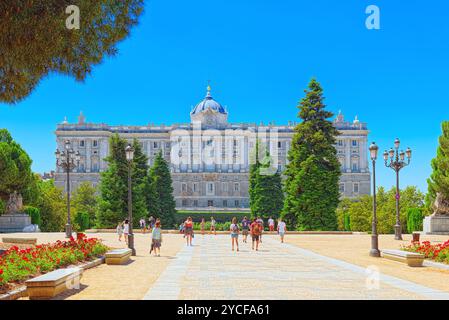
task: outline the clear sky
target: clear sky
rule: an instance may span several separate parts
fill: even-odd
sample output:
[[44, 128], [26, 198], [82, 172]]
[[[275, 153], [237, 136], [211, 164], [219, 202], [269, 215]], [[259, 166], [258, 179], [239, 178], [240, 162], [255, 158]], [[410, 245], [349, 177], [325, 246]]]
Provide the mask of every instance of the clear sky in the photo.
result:
[[[6, 127], [33, 158], [33, 169], [38, 172], [54, 170], [55, 126], [67, 115], [69, 122], [74, 122], [81, 109], [89, 121], [116, 124], [143, 125], [150, 123], [165, 123], [188, 122], [190, 108], [204, 97], [207, 80], [211, 80], [213, 97], [228, 108], [231, 122], [275, 122], [280, 125], [296, 119], [296, 106], [309, 80], [314, 76], [322, 83], [329, 109], [336, 113], [341, 109], [347, 119], [352, 120], [356, 114], [362, 122], [367, 122], [370, 130], [369, 141], [376, 141], [382, 151], [392, 146], [394, 138], [399, 137], [403, 142], [404, 149], [410, 145], [414, 152], [411, 166], [404, 169], [401, 175], [402, 185], [416, 185], [423, 191], [427, 190], [426, 180], [431, 171], [430, 160], [435, 156], [441, 121], [449, 119], [449, 3], [445, 0], [341, 0], [191, 0], [155, 0], [146, 2], [145, 12], [131, 36], [119, 45], [119, 54], [94, 68], [92, 75], [83, 84], [59, 75], [48, 76], [30, 97], [15, 106], [0, 104], [0, 127]], [[367, 30], [365, 26], [365, 8], [372, 4], [379, 6], [381, 13], [381, 30]], [[378, 184], [390, 187], [395, 183], [393, 171], [380, 166], [378, 170]]]

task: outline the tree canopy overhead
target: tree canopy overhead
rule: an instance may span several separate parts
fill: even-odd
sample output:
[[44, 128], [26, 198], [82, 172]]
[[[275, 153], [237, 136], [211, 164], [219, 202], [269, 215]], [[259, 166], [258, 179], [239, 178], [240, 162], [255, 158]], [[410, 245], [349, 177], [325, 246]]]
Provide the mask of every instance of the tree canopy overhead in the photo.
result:
[[[60, 73], [73, 77], [78, 81], [83, 81], [91, 71], [93, 66], [101, 63], [105, 56], [111, 56], [117, 53], [116, 44], [128, 36], [132, 27], [136, 25], [143, 10], [143, 0], [1, 0], [0, 8], [0, 102], [15, 103], [28, 96], [43, 77], [52, 72]], [[66, 13], [67, 6], [76, 5], [80, 11], [80, 29], [67, 29], [66, 20], [70, 17], [70, 13]]]

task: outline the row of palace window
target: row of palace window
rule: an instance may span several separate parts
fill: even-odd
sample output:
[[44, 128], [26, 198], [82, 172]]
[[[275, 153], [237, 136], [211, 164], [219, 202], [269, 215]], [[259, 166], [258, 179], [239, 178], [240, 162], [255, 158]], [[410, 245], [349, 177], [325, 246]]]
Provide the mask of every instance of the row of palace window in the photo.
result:
[[[187, 199], [182, 199], [182, 206], [184, 207], [188, 207], [189, 205], [189, 200]], [[222, 200], [222, 207], [229, 207], [230, 203], [232, 203], [233, 202], [228, 202], [228, 200]], [[208, 207], [214, 207], [215, 202], [213, 201], [215, 200], [208, 200]], [[234, 207], [240, 207], [240, 202], [239, 200], [235, 200], [233, 201]], [[193, 207], [198, 207], [198, 200], [193, 200], [191, 203]]]
[[[354, 194], [358, 194], [359, 192], [359, 183], [357, 182], [353, 182], [352, 187], [352, 191]], [[346, 189], [346, 184], [344, 183], [340, 183], [339, 185], [339, 189], [340, 193], [345, 193]]]
[[[208, 182], [206, 188], [206, 193], [209, 195], [214, 195], [215, 193], [215, 183], [211, 182]], [[226, 181], [221, 183], [221, 188], [222, 192], [228, 192], [229, 190], [229, 185]], [[233, 183], [233, 191], [235, 192], [239, 192], [240, 190], [240, 183]], [[194, 192], [198, 192], [199, 190], [199, 183], [193, 183], [192, 186], [192, 191]], [[182, 183], [181, 186], [181, 191], [183, 192], [187, 192], [188, 188], [188, 184], [186, 183]]]
[[[337, 141], [337, 145], [341, 147], [342, 146], [344, 146], [344, 140], [342, 139], [338, 139]], [[357, 147], [358, 145], [358, 141], [356, 140], [351, 140], [351, 146], [353, 147]]]

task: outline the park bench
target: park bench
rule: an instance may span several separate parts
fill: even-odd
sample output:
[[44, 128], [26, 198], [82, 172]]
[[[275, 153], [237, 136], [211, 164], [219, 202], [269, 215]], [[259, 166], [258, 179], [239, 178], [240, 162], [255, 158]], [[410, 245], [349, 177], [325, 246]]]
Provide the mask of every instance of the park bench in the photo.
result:
[[4, 237], [6, 238], [2, 238], [2, 242], [4, 243], [21, 244], [27, 244], [36, 245], [37, 241], [37, 238], [16, 238]]
[[407, 263], [408, 266], [413, 267], [421, 267], [423, 264], [424, 259], [424, 255], [418, 253], [399, 250], [389, 249], [385, 250], [382, 250], [382, 257], [395, 261]]
[[125, 264], [129, 261], [132, 254], [132, 250], [128, 248], [124, 249], [115, 249], [107, 252], [105, 255], [106, 264], [111, 265], [121, 265]]
[[79, 285], [82, 274], [82, 269], [78, 267], [72, 267], [74, 268], [59, 269], [26, 281], [25, 283], [27, 290], [27, 294], [30, 299], [48, 299], [54, 297], [59, 294], [67, 290], [72, 289], [79, 289]]

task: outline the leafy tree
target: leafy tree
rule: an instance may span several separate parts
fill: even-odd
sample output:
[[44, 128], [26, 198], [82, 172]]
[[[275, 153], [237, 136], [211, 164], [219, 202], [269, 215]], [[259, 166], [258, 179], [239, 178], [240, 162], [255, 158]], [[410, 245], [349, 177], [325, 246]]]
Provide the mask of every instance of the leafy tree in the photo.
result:
[[150, 170], [150, 185], [155, 189], [158, 201], [158, 212], [154, 211], [150, 211], [150, 214], [161, 219], [162, 224], [168, 227], [172, 227], [175, 223], [176, 205], [173, 195], [172, 181], [168, 164], [162, 156], [161, 150], [156, 156], [153, 165]]
[[[15, 103], [28, 96], [37, 85], [41, 79], [51, 73], [59, 73], [73, 77], [78, 81], [83, 81], [91, 72], [93, 66], [101, 63], [106, 56], [114, 56], [117, 52], [117, 44], [129, 35], [131, 28], [136, 25], [143, 8], [143, 0], [29, 0], [25, 1], [9, 0], [1, 0], [0, 6], [0, 53], [0, 102]], [[70, 5], [76, 5], [80, 10], [80, 28], [69, 30], [66, 26], [66, 21], [69, 16], [65, 10]]]
[[444, 200], [449, 201], [449, 121], [443, 121], [442, 124], [442, 134], [439, 138], [439, 144], [436, 157], [432, 160], [431, 165], [433, 170], [429, 179], [427, 180], [428, 184], [428, 196], [426, 200], [427, 209], [429, 213], [433, 213], [433, 204], [436, 198], [437, 193], [440, 193]]
[[41, 222], [40, 229], [45, 232], [59, 232], [64, 230], [67, 219], [67, 213], [66, 198], [62, 189], [55, 187], [53, 180], [39, 181], [39, 196], [37, 202], [32, 204], [39, 209]]
[[320, 84], [313, 78], [305, 91], [306, 95], [299, 103], [299, 117], [303, 120], [296, 127], [288, 157], [289, 163], [285, 171], [285, 190], [286, 198], [284, 204], [283, 217], [290, 227], [303, 230], [337, 230], [336, 210], [340, 197], [338, 184], [341, 173], [340, 164], [336, 155], [336, 150], [334, 146], [338, 132], [329, 119], [333, 114], [325, 109], [323, 91]]
[[[74, 192], [72, 196], [71, 204], [76, 214], [83, 213], [87, 214], [89, 219], [88, 220], [90, 223], [94, 224], [98, 201], [97, 190], [92, 184], [86, 181], [87, 182], [82, 182]], [[89, 225], [87, 228], [91, 227]]]
[[32, 161], [25, 151], [21, 147], [19, 144], [14, 141], [9, 133], [6, 129], [0, 129], [0, 199], [6, 201], [9, 199], [9, 195], [14, 192], [23, 193], [29, 186], [33, 178], [31, 168]]
[[414, 232], [415, 231], [421, 231], [423, 228], [423, 218], [424, 218], [423, 214], [423, 210], [420, 208], [408, 208], [406, 212], [407, 226], [407, 232], [410, 234]]
[[[350, 231], [350, 230], [346, 230], [345, 223], [345, 216], [348, 215], [349, 217], [349, 212], [348, 214], [349, 209], [352, 204], [353, 200], [352, 200], [348, 198], [344, 198], [340, 201], [339, 205], [336, 210], [338, 229], [340, 231]], [[351, 228], [348, 224], [349, 229]]]

